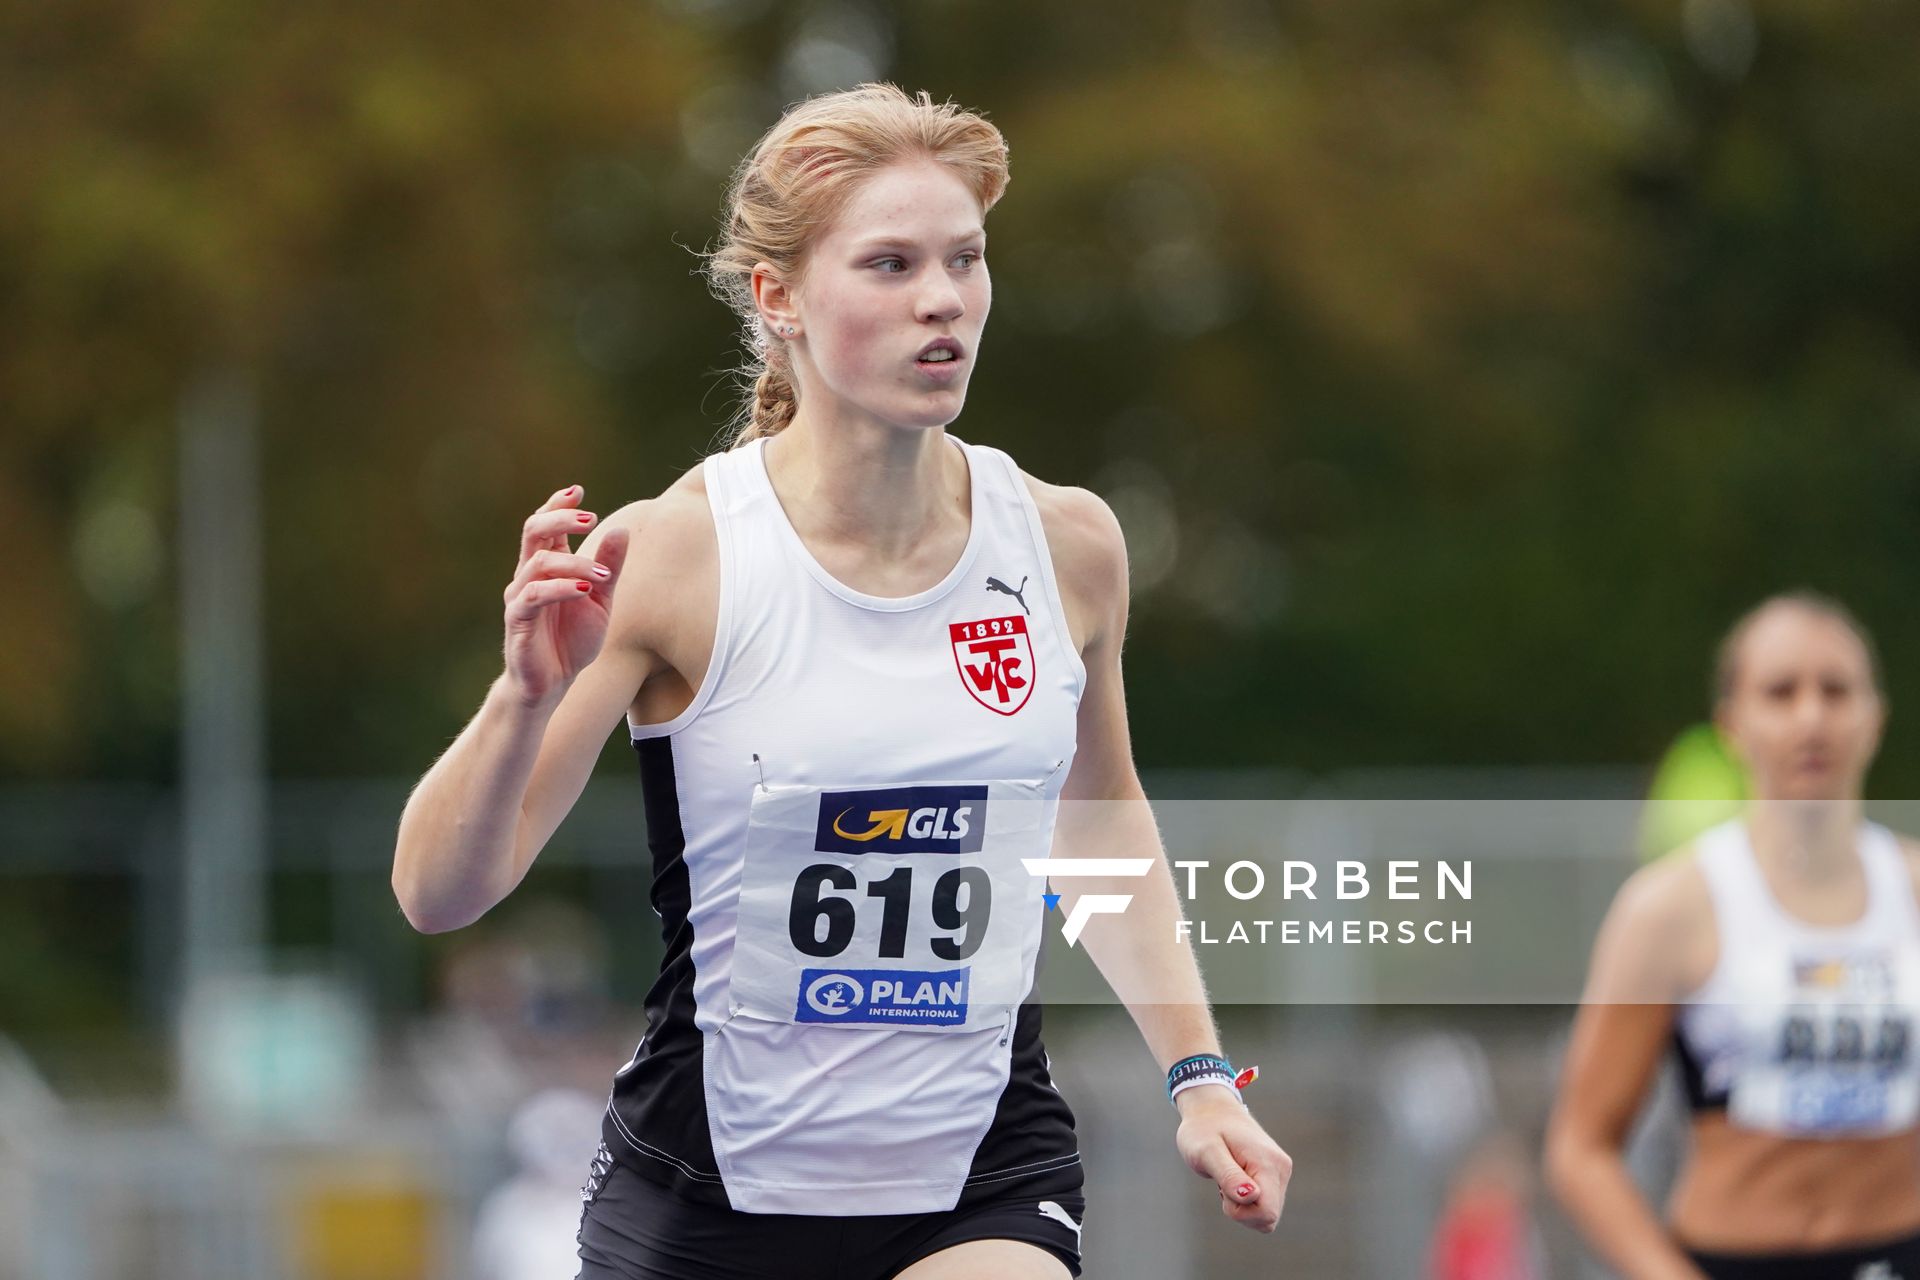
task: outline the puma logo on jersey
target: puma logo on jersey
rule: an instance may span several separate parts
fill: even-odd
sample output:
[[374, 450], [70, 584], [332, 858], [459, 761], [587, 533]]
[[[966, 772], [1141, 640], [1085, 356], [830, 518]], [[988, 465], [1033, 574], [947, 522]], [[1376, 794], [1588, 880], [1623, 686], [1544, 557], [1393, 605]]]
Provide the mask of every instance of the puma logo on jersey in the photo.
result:
[[1061, 1223], [1073, 1231], [1077, 1249], [1080, 1241], [1082, 1228], [1060, 1204], [1050, 1200], [1039, 1202], [1038, 1209], [1039, 1214]]
[[988, 796], [987, 786], [977, 785], [915, 785], [820, 793], [814, 849], [822, 852], [863, 853], [974, 853], [982, 848]]
[[1025, 602], [1023, 592], [1028, 579], [1024, 575], [1019, 589], [1008, 587], [1005, 583], [993, 576], [989, 576], [986, 580], [986, 590], [990, 592], [999, 592], [1010, 596], [1020, 601], [1024, 614], [1031, 614]]

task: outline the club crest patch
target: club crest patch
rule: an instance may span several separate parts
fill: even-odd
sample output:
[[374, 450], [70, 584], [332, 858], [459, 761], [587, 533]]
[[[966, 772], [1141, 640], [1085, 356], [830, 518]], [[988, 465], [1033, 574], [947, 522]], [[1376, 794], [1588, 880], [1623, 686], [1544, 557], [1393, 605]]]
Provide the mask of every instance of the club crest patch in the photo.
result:
[[1025, 705], [1033, 688], [1034, 660], [1025, 617], [1016, 615], [950, 624], [950, 637], [957, 669], [964, 687], [978, 703], [1000, 714], [1012, 716]]

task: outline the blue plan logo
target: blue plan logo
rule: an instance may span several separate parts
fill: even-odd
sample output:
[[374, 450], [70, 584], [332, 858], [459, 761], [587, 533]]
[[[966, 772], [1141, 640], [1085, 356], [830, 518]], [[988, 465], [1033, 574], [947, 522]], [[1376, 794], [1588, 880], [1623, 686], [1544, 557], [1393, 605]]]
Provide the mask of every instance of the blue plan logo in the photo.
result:
[[970, 967], [933, 971], [864, 969], [850, 970], [804, 969], [800, 979], [795, 1018], [800, 1023], [912, 1023], [951, 1025], [963, 1023], [967, 1017]]

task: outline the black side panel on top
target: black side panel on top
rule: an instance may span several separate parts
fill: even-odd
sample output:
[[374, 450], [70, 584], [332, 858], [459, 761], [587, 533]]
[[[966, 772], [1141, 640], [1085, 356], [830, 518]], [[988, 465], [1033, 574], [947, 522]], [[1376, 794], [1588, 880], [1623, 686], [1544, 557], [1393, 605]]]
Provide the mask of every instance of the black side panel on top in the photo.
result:
[[616, 1077], [603, 1135], [610, 1149], [634, 1170], [696, 1202], [725, 1206], [728, 1202], [713, 1153], [704, 1093], [703, 1042], [694, 1020], [691, 893], [670, 736], [636, 740], [653, 872], [650, 896], [661, 923], [664, 952], [659, 975], [644, 1001], [649, 1025], [631, 1068]]
[[1031, 1179], [1039, 1179], [1053, 1191], [1080, 1186], [1081, 1174], [1072, 1110], [1051, 1082], [1041, 1037], [1041, 1006], [1027, 1003], [1020, 1008], [1012, 1041], [1009, 1077], [988, 1130], [974, 1156], [959, 1204], [1005, 1192]]
[[1703, 1066], [1692, 1052], [1680, 1030], [1676, 1027], [1672, 1034], [1672, 1043], [1681, 1071], [1682, 1083], [1689, 1108], [1693, 1110], [1724, 1109], [1729, 1101], [1725, 1092], [1710, 1097], [1706, 1088]]

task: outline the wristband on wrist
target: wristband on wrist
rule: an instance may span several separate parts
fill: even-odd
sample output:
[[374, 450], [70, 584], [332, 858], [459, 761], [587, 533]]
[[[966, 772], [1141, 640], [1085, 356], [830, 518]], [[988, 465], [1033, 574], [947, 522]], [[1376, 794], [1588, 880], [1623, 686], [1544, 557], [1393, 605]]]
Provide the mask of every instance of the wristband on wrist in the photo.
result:
[[1170, 1102], [1187, 1089], [1209, 1084], [1218, 1084], [1232, 1088], [1237, 1099], [1241, 1090], [1258, 1078], [1258, 1067], [1252, 1067], [1237, 1074], [1228, 1059], [1216, 1055], [1202, 1054], [1188, 1057], [1176, 1063], [1168, 1072], [1167, 1087]]

